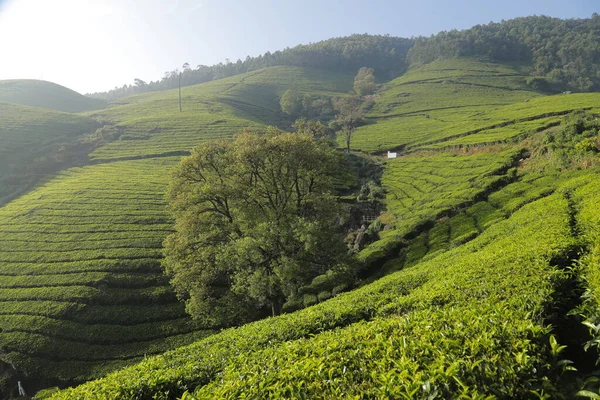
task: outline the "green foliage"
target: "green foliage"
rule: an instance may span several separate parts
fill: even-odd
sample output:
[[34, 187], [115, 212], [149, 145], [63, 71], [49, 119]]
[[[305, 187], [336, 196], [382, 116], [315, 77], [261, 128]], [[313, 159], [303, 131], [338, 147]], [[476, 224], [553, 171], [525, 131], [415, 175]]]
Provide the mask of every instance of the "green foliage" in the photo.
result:
[[375, 78], [374, 74], [374, 70], [371, 68], [362, 67], [364, 68], [360, 68], [354, 80], [354, 91], [360, 96], [364, 96], [373, 94], [376, 88]]
[[[575, 241], [572, 219], [595, 215], [592, 191], [578, 190], [581, 180], [570, 183], [574, 198], [568, 201], [557, 188], [574, 176], [585, 177], [591, 170], [575, 170], [582, 162], [569, 164], [569, 157], [596, 158], [594, 118], [570, 125], [577, 133], [555, 137], [552, 151], [566, 150], [568, 168], [558, 173], [545, 168], [543, 176], [526, 167], [534, 158], [519, 163], [523, 176], [508, 167], [522, 156], [508, 145], [527, 136], [541, 135], [575, 109], [599, 110], [598, 94], [544, 96], [533, 89], [527, 65], [505, 65], [453, 58], [413, 68], [408, 74], [387, 84], [379, 91], [363, 125], [354, 132], [352, 148], [376, 152], [398, 148], [402, 157], [387, 162], [383, 185], [387, 190], [389, 214], [399, 216], [394, 230], [381, 231], [376, 223], [368, 232], [381, 238], [359, 256], [367, 266], [385, 260], [387, 269], [400, 271], [346, 295], [357, 277], [344, 268], [323, 268], [301, 277], [295, 294], [283, 305], [286, 312], [317, 303], [309, 309], [221, 332], [190, 346], [160, 356], [73, 390], [56, 394], [54, 398], [173, 398], [207, 384], [206, 388], [187, 397], [238, 397], [260, 388], [273, 397], [289, 396], [303, 389], [313, 397], [336, 397], [341, 387], [347, 397], [367, 393], [372, 397], [517, 397], [558, 395], [556, 357], [564, 343], [549, 341], [550, 330], [543, 315], [551, 298], [555, 259], [567, 258]], [[29, 194], [0, 209], [0, 301], [1, 346], [9, 348], [9, 361], [30, 377], [69, 381], [99, 377], [115, 369], [214, 333], [191, 322], [160, 274], [161, 242], [173, 227], [162, 196], [168, 180], [165, 171], [175, 165], [179, 156], [202, 140], [230, 137], [244, 127], [290, 126], [281, 113], [279, 97], [292, 87], [302, 96], [303, 112], [327, 122], [327, 104], [352, 88], [352, 71], [370, 62], [362, 62], [344, 74], [297, 67], [273, 67], [184, 89], [184, 111], [179, 114], [176, 91], [149, 93], [125, 99], [91, 115], [114, 126], [97, 132], [98, 138], [118, 133], [121, 139], [99, 147], [91, 156], [96, 165], [64, 172]], [[296, 130], [320, 138], [322, 125], [306, 122]], [[593, 282], [595, 259], [586, 264], [586, 282]], [[379, 189], [366, 180], [365, 195], [375, 197]], [[362, 167], [375, 183], [380, 167]], [[554, 85], [553, 75], [534, 73]], [[364, 362], [374, 374], [355, 367]], [[119, 160], [146, 157], [151, 159], [125, 162]], [[348, 47], [349, 55], [365, 52]], [[422, 339], [403, 343], [405, 337]], [[591, 303], [590, 317], [597, 307]]]
[[524, 62], [530, 64], [536, 76], [545, 76], [550, 80], [569, 85], [581, 91], [586, 91], [598, 84], [599, 70], [596, 60], [600, 52], [600, 47], [597, 40], [600, 29], [600, 17], [595, 15], [587, 19], [561, 19], [544, 16], [535, 16], [520, 18], [484, 25], [477, 25], [469, 29], [459, 31], [455, 30], [443, 32], [429, 38], [418, 38], [409, 52], [407, 57], [410, 64], [427, 63], [440, 58], [459, 57], [478, 57], [499, 62]]
[[331, 139], [331, 132], [324, 124], [319, 121], [313, 120], [309, 120], [302, 118], [295, 121], [292, 127], [297, 134], [302, 135], [307, 135], [316, 139]]
[[298, 294], [298, 289], [342, 259], [343, 243], [335, 225], [337, 206], [331, 195], [332, 179], [339, 163], [338, 154], [325, 143], [311, 136], [267, 131], [262, 134], [246, 132], [235, 137], [233, 141], [208, 142], [196, 148], [191, 156], [183, 160], [173, 177], [168, 195], [176, 220], [176, 231], [165, 240], [165, 268], [181, 298], [186, 299], [187, 308], [191, 315], [208, 325], [230, 325], [256, 318], [257, 310], [267, 305], [275, 315], [284, 302]]
[[362, 202], [374, 202], [383, 200], [385, 198], [386, 192], [384, 188], [383, 188], [372, 180], [370, 180], [361, 186], [359, 193], [357, 197], [357, 201]]
[[483, 153], [471, 155], [440, 154], [406, 157], [393, 160], [389, 160], [382, 181], [388, 192], [386, 199], [388, 211], [392, 212], [396, 218], [395, 225], [407, 233], [411, 231], [418, 225], [430, 219], [442, 216], [443, 213], [486, 193], [493, 186], [507, 179], [507, 170], [519, 153], [513, 150], [501, 153]]
[[[177, 90], [141, 94], [113, 103], [111, 107], [91, 114], [96, 119], [109, 122], [123, 130], [124, 139], [96, 149], [89, 157], [95, 161], [107, 161], [134, 157], [138, 158], [188, 154], [200, 141], [229, 138], [246, 128], [262, 129], [268, 125], [289, 128], [290, 122], [281, 111], [280, 96], [291, 88], [303, 97], [308, 96], [323, 98], [336, 97], [351, 89], [353, 75], [298, 67], [271, 67], [244, 74], [188, 87], [182, 90], [183, 102], [183, 112], [179, 112]], [[136, 140], [143, 136], [145, 140]]]
[[162, 239], [173, 229], [163, 196], [168, 183], [168, 170], [177, 164], [177, 157], [102, 164], [64, 171], [25, 195], [0, 208], [0, 334], [1, 357], [12, 364], [21, 378], [26, 374], [42, 382], [79, 382], [102, 376], [108, 372], [140, 360], [146, 355], [162, 353], [166, 350], [192, 342], [214, 332], [198, 327], [186, 314], [183, 305], [178, 302], [162, 272], [160, 264]]
[[531, 139], [531, 157], [526, 166], [527, 170], [544, 171], [549, 171], [553, 170], [562, 171], [578, 168], [589, 168], [600, 164], [600, 158], [597, 154], [599, 150], [600, 134], [600, 121], [597, 116], [586, 112], [574, 112], [564, 118], [560, 125], [551, 129], [542, 132]]
[[339, 98], [334, 105], [337, 112], [336, 118], [333, 122], [334, 129], [337, 131], [341, 131], [345, 141], [346, 150], [349, 154], [352, 136], [356, 128], [363, 122], [364, 116], [364, 105], [362, 99], [354, 94]]
[[0, 204], [30, 188], [44, 176], [51, 173], [68, 161], [61, 158], [61, 150], [67, 144], [75, 141], [78, 137], [92, 133], [98, 126], [97, 122], [89, 118], [55, 111], [4, 103], [0, 103], [0, 179]]
[[371, 110], [365, 116], [365, 124], [357, 128], [352, 138], [352, 148], [370, 152], [380, 152], [393, 149], [411, 150], [490, 145], [498, 143], [513, 143], [532, 133], [557, 123], [560, 117], [582, 108], [598, 110], [600, 95], [596, 93], [545, 96], [533, 91], [526, 83], [526, 76], [519, 67], [489, 63], [467, 59], [438, 60], [438, 61], [411, 69], [404, 75], [383, 85]]
[[286, 114], [293, 117], [299, 116], [301, 112], [302, 108], [302, 101], [301, 97], [299, 93], [293, 89], [287, 89], [281, 97], [280, 103], [282, 111]]
[[545, 78], [541, 77], [528, 77], [526, 80], [526, 84], [530, 86], [534, 89], [543, 92], [550, 91], [551, 87], [551, 83]]
[[[212, 333], [210, 327], [198, 325], [189, 319], [163, 275], [160, 264], [162, 240], [173, 230], [173, 221], [168, 214], [163, 196], [168, 182], [168, 172], [179, 160], [176, 156], [187, 152], [201, 140], [228, 137], [246, 127], [282, 122], [277, 96], [293, 85], [306, 94], [328, 96], [349, 91], [353, 75], [293, 67], [274, 67], [269, 69], [184, 89], [183, 113], [177, 109], [177, 92], [152, 93], [129, 98], [100, 111], [89, 113], [94, 119], [104, 121], [101, 129], [92, 118], [6, 104], [2, 118], [7, 136], [2, 138], [0, 163], [11, 160], [12, 165], [24, 165], [32, 158], [22, 150], [49, 148], [49, 152], [33, 155], [44, 183], [35, 190], [0, 209], [0, 301], [0, 329], [7, 328], [0, 336], [0, 346], [6, 346], [20, 377], [49, 383], [79, 382], [99, 377], [113, 370], [138, 361], [145, 355], [156, 354], [191, 342]], [[78, 154], [76, 165], [88, 164], [87, 152], [94, 147], [90, 160], [98, 165], [70, 169], [52, 177], [55, 158], [64, 158], [66, 162], [57, 164], [62, 168], [69, 165], [71, 155]], [[145, 160], [123, 161], [137, 158], [150, 158]]]

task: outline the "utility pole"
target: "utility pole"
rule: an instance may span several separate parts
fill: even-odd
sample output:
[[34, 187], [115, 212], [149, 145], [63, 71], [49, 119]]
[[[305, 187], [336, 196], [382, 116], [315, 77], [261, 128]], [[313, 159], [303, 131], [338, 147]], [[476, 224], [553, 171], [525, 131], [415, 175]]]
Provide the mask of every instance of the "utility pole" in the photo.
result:
[[182, 112], [182, 106], [181, 89], [181, 72], [179, 72], [179, 105], [180, 112]]

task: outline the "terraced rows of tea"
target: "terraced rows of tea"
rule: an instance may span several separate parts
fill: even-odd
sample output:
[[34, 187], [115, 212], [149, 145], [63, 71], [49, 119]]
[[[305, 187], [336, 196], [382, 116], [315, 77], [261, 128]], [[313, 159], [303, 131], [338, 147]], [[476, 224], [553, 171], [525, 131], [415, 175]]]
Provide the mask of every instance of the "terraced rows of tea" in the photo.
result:
[[98, 109], [103, 107], [107, 104], [104, 100], [89, 98], [60, 85], [44, 81], [24, 79], [16, 80], [4, 80], [0, 81], [0, 102], [6, 102], [33, 107], [72, 113]]
[[406, 74], [386, 84], [381, 91], [373, 109], [368, 113], [367, 124], [356, 130], [351, 147], [364, 151], [375, 152], [399, 148], [407, 150], [418, 148], [434, 148], [497, 143], [521, 137], [530, 132], [542, 129], [556, 122], [552, 117], [562, 115], [574, 110], [583, 108], [600, 110], [600, 94], [594, 93], [545, 96], [525, 85], [525, 75], [516, 67], [458, 59], [434, 62], [411, 70]]
[[90, 114], [96, 119], [107, 120], [124, 128], [125, 132], [121, 139], [96, 150], [90, 157], [95, 160], [106, 160], [118, 158], [162, 155], [171, 152], [188, 152], [201, 140], [229, 137], [245, 128], [285, 124], [279, 103], [279, 97], [287, 89], [293, 87], [300, 93], [309, 93], [317, 95], [338, 95], [348, 91], [351, 87], [353, 77], [349, 75], [297, 67], [271, 67], [265, 69], [193, 86], [182, 88], [182, 112], [179, 111], [178, 91], [174, 90], [138, 95], [113, 103], [110, 108]]
[[[560, 351], [547, 320], [549, 303], [558, 289], [552, 283], [566, 277], [552, 261], [565, 256], [579, 240], [569, 221], [574, 217], [585, 216], [589, 230], [599, 230], [595, 204], [598, 200], [598, 170], [580, 172], [555, 183], [551, 193], [537, 197], [532, 193], [549, 183], [528, 183], [512, 190], [530, 198], [504, 220], [492, 225], [471, 242], [391, 275], [356, 291], [342, 295], [305, 310], [219, 333], [192, 345], [148, 360], [77, 388], [57, 393], [51, 399], [123, 398], [177, 398], [186, 391], [185, 399], [234, 398], [242, 394], [252, 397], [271, 398], [307, 397], [322, 399], [348, 396], [382, 398], [486, 398], [490, 393], [503, 398], [526, 398], [533, 394], [560, 394], [564, 387], [555, 386], [547, 379], [554, 374]], [[570, 197], [572, 191], [586, 197]]]
[[[349, 90], [352, 76], [291, 67], [277, 67], [183, 89], [183, 113], [178, 112], [177, 91], [144, 94], [123, 100], [106, 109], [89, 113], [90, 118], [66, 114], [62, 120], [65, 126], [63, 137], [70, 134], [69, 121], [88, 121], [96, 126], [99, 122], [118, 125], [124, 132], [120, 139], [98, 148], [90, 157], [95, 164], [62, 172], [30, 192], [0, 209], [0, 346], [4, 360], [20, 371], [38, 379], [70, 381], [88, 380], [144, 357], [186, 344], [212, 333], [210, 327], [198, 326], [188, 317], [182, 304], [176, 298], [161, 268], [162, 241], [173, 226], [163, 198], [171, 169], [181, 158], [168, 154], [189, 152], [200, 140], [229, 137], [245, 128], [280, 123], [279, 95], [292, 85], [302, 93], [334, 94]], [[49, 112], [44, 111], [34, 116], [23, 114], [31, 131], [54, 128], [45, 121], [37, 126], [36, 121]], [[39, 140], [40, 136], [22, 135], [14, 140]], [[140, 157], [144, 160], [118, 160]]]
[[491, 188], [507, 180], [507, 172], [521, 154], [517, 149], [498, 153], [493, 152], [470, 155], [440, 154], [404, 157], [388, 160], [382, 182], [389, 192], [386, 200], [388, 211], [392, 213], [396, 219], [398, 225], [408, 227], [409, 232], [419, 223], [429, 218], [436, 218], [442, 212], [458, 207], [463, 203], [468, 202], [483, 194]]
[[183, 305], [177, 301], [160, 267], [161, 242], [172, 226], [163, 197], [170, 169], [179, 158], [162, 158], [94, 165], [65, 171], [28, 194], [0, 209], [0, 345], [8, 361], [19, 369], [35, 375], [68, 380], [89, 379], [150, 354], [155, 354], [196, 340], [211, 332], [200, 329], [187, 317]]
[[[380, 233], [380, 239], [369, 245], [360, 253], [359, 258], [368, 263], [383, 257], [388, 257], [402, 244], [405, 237], [412, 234], [442, 217], [454, 214], [458, 210], [485, 198], [499, 188], [511, 182], [514, 177], [514, 166], [521, 156], [522, 151], [518, 149], [499, 151], [493, 148], [492, 151], [473, 154], [439, 153], [406, 156], [395, 159], [387, 160], [382, 182], [387, 191], [386, 202], [387, 212], [395, 229]], [[460, 236], [468, 236], [469, 232], [463, 232]]]
[[[473, 239], [495, 224], [508, 218], [525, 205], [551, 195], [555, 192], [559, 186], [580, 175], [588, 174], [579, 170], [557, 174], [539, 175], [533, 174], [524, 176], [517, 180], [502, 187], [495, 191], [489, 191], [489, 187], [473, 196], [461, 207], [450, 209], [442, 209], [448, 214], [436, 219], [435, 223], [425, 229], [421, 233], [407, 241], [399, 251], [398, 255], [384, 265], [380, 274], [384, 275], [432, 258], [463, 244]], [[431, 221], [436, 214], [440, 210], [435, 210], [428, 216]], [[484, 198], [476, 202], [471, 201], [479, 196]], [[407, 212], [402, 207], [399, 212]], [[398, 191], [393, 194], [398, 195]]]
[[78, 136], [92, 133], [100, 124], [93, 119], [77, 115], [50, 110], [0, 102], [0, 204], [4, 203], [7, 197], [23, 191], [28, 185], [24, 182], [35, 179], [30, 170], [32, 161], [37, 158], [43, 157], [49, 152], [63, 144], [73, 140]]
[[[245, 128], [269, 125], [289, 126], [280, 111], [279, 96], [288, 88], [317, 95], [339, 96], [351, 89], [352, 76], [296, 67], [273, 67], [182, 89], [184, 110], [179, 112], [178, 91], [150, 93], [119, 100], [103, 110], [86, 113], [91, 118], [123, 128], [121, 138], [96, 149], [90, 156], [93, 165], [66, 170], [0, 210], [0, 351], [3, 359], [33, 377], [67, 381], [89, 380], [153, 354], [201, 340], [195, 344], [145, 362], [73, 391], [58, 394], [56, 398], [171, 398], [198, 387], [198, 398], [228, 398], [260, 388], [276, 399], [311, 392], [314, 398], [360, 393], [362, 382], [371, 382], [373, 397], [409, 398], [425, 387], [432, 391], [427, 395], [457, 393], [461, 387], [482, 388], [468, 379], [490, 382], [489, 370], [514, 385], [504, 395], [517, 397], [526, 371], [547, 361], [547, 328], [539, 316], [552, 291], [548, 278], [557, 272], [552, 260], [567, 253], [576, 239], [569, 223], [578, 210], [562, 185], [578, 173], [550, 176], [521, 176], [516, 172], [524, 151], [506, 144], [560, 123], [565, 113], [580, 107], [600, 111], [598, 94], [544, 95], [525, 86], [525, 74], [517, 67], [463, 60], [445, 60], [414, 69], [385, 85], [378, 93], [365, 125], [357, 130], [351, 146], [370, 153], [401, 147], [402, 157], [387, 161], [381, 184], [387, 189], [386, 207], [395, 229], [380, 232], [380, 239], [363, 250], [358, 260], [384, 259], [382, 274], [398, 272], [375, 283], [309, 309], [214, 335], [210, 328], [194, 325], [170, 288], [160, 266], [162, 241], [173, 226], [163, 198], [171, 168], [201, 140], [229, 137]], [[480, 333], [489, 320], [509, 321], [508, 325], [495, 324], [485, 340], [498, 344], [480, 348]], [[377, 355], [394, 353], [404, 376], [390, 376], [390, 359]], [[454, 337], [474, 352], [466, 355], [443, 337]], [[499, 359], [503, 369], [494, 369], [494, 363], [472, 364], [472, 358]], [[358, 362], [364, 359], [375, 373], [365, 377]], [[423, 338], [422, 343], [402, 344], [403, 335]], [[323, 365], [328, 365], [328, 379], [313, 374]], [[346, 351], [354, 342], [360, 345], [356, 357]], [[527, 287], [532, 284], [541, 289], [532, 294]], [[426, 362], [412, 362], [427, 352]], [[532, 358], [519, 360], [519, 354], [533, 354]], [[254, 365], [268, 365], [258, 373]], [[372, 353], [365, 343], [375, 343]], [[426, 378], [434, 370], [435, 380]], [[585, 179], [576, 185], [590, 185]], [[477, 149], [458, 149], [475, 145]]]

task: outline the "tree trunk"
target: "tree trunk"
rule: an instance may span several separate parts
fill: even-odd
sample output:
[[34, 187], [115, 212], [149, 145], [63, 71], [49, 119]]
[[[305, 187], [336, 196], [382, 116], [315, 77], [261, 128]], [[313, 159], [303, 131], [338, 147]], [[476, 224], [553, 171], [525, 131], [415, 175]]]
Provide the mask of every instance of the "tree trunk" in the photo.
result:
[[351, 134], [347, 133], [346, 134], [346, 151], [349, 155], [350, 151], [350, 146], [351, 138]]
[[271, 303], [271, 308], [272, 316], [276, 316], [281, 314], [282, 309], [282, 305], [284, 301], [280, 299], [273, 299], [275, 300], [271, 300], [270, 305]]

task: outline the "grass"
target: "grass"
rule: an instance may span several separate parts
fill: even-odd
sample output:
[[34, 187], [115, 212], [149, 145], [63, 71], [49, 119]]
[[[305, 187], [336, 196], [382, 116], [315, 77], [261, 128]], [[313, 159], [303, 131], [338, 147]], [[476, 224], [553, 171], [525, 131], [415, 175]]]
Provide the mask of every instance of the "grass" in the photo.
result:
[[0, 102], [6, 102], [33, 107], [49, 109], [65, 112], [76, 113], [102, 108], [107, 104], [102, 100], [89, 98], [67, 88], [50, 82], [35, 80], [2, 80], [0, 83]]

